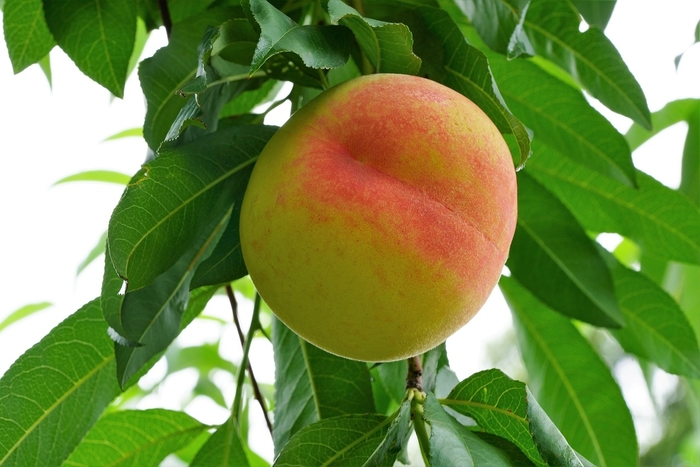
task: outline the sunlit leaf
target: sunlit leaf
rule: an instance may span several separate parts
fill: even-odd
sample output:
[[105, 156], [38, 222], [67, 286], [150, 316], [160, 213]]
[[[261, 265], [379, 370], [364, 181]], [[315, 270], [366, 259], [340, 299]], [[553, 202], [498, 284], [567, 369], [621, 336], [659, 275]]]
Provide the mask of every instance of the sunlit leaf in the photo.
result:
[[121, 131], [105, 138], [104, 141], [109, 141], [129, 137], [143, 137], [143, 130], [140, 126], [136, 128], [132, 128]]
[[0, 331], [6, 328], [12, 324], [21, 320], [36, 313], [52, 306], [52, 303], [48, 302], [42, 302], [30, 304], [23, 306], [7, 315], [0, 323]]
[[637, 441], [631, 415], [620, 390], [607, 367], [585, 339], [568, 319], [546, 307], [512, 278], [501, 277], [500, 286], [512, 311], [520, 350], [529, 375], [529, 385], [539, 402], [567, 439], [572, 447], [599, 466], [636, 465], [638, 453]]
[[55, 182], [54, 185], [78, 181], [89, 181], [111, 183], [126, 185], [130, 181], [131, 176], [119, 172], [104, 170], [94, 170], [90, 171], [86, 171], [74, 174], [63, 178]]
[[114, 465], [135, 467], [157, 465], [168, 455], [190, 443], [208, 427], [183, 412], [161, 409], [151, 409], [149, 410], [133, 410], [119, 411], [107, 414], [100, 418], [63, 465], [67, 467], [91, 467], [97, 465]]

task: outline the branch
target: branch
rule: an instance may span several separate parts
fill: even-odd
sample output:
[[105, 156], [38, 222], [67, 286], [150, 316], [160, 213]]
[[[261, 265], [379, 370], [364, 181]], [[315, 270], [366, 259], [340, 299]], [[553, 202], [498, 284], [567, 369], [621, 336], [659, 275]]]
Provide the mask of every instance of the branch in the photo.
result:
[[[255, 331], [258, 326], [258, 314], [254, 312], [249, 331], [248, 344], [246, 346], [246, 340], [243, 334], [238, 317], [238, 307], [236, 298], [230, 285], [226, 285], [226, 290], [232, 310], [233, 318], [237, 331], [241, 345], [244, 350], [244, 354], [241, 366], [245, 365], [247, 369], [255, 397], [262, 409], [268, 429], [272, 435], [272, 427], [265, 401], [253, 372], [252, 366], [247, 358], [250, 346], [250, 342]], [[237, 415], [240, 404], [236, 405], [234, 400], [234, 411]], [[259, 296], [256, 296], [256, 310], [259, 311]], [[238, 385], [237, 397], [240, 391], [240, 385]]]
[[422, 392], [422, 367], [420, 359], [420, 356], [417, 355], [408, 359], [408, 371], [406, 379], [406, 389], [415, 389]]

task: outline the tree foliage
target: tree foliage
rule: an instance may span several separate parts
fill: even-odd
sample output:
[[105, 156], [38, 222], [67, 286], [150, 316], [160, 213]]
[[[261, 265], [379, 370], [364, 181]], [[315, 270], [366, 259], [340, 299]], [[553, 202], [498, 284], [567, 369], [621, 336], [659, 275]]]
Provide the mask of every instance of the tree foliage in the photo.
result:
[[[59, 181], [94, 180], [127, 184], [101, 241], [86, 262], [106, 252], [102, 295], [78, 310], [21, 357], [0, 380], [0, 466], [156, 465], [173, 452], [192, 466], [252, 466], [268, 464], [248, 447], [248, 407], [255, 399], [273, 415], [274, 465], [390, 466], [407, 460], [408, 439], [415, 430], [426, 466], [632, 466], [642, 463], [632, 417], [610, 368], [600, 354], [594, 337], [604, 332], [647, 368], [657, 367], [682, 378], [688, 412], [700, 409], [700, 100], [676, 100], [652, 115], [640, 86], [604, 31], [615, 1], [535, 0], [203, 0], [121, 1], [5, 0], [3, 19], [9, 54], [16, 74], [36, 62], [48, 70], [48, 52], [58, 45], [82, 72], [120, 98], [128, 75], [135, 69], [148, 32], [162, 26], [168, 31], [169, 44], [138, 63], [138, 75], [148, 109], [141, 133], [151, 151], [141, 170], [129, 177], [106, 171], [83, 173]], [[276, 128], [263, 124], [266, 110], [288, 101], [295, 111], [325, 89], [364, 73], [417, 74], [449, 86], [477, 103], [507, 138], [518, 174], [520, 217], [501, 289], [513, 313], [518, 346], [527, 371], [526, 385], [495, 369], [476, 373], [459, 382], [452, 372], [444, 344], [411, 361], [375, 365], [335, 357], [302, 340], [273, 317], [248, 283], [238, 237], [238, 212], [253, 165]], [[221, 426], [207, 426], [182, 412], [163, 410], [124, 410], [124, 401], [144, 391], [135, 384], [161, 357], [167, 359], [170, 372], [189, 367], [198, 370], [197, 392], [232, 410], [229, 420]], [[236, 297], [255, 301], [249, 335], [240, 335], [245, 354], [237, 365], [221, 358], [215, 344], [183, 349], [171, 343], [202, 311], [213, 295], [226, 291], [236, 314]], [[688, 124], [680, 189], [670, 189], [635, 167], [631, 152], [666, 127], [682, 121]], [[276, 368], [274, 389], [256, 383], [248, 358], [253, 338], [271, 340]], [[236, 393], [231, 405], [207, 375], [215, 367], [237, 375]], [[624, 136], [588, 102], [587, 95], [635, 122]], [[595, 242], [599, 233], [616, 233], [625, 238], [612, 254]], [[1, 329], [50, 304], [23, 307], [0, 324]], [[422, 379], [406, 385], [407, 370], [422, 366]], [[700, 434], [700, 415], [688, 423]], [[283, 83], [291, 83], [289, 95], [279, 95]]]

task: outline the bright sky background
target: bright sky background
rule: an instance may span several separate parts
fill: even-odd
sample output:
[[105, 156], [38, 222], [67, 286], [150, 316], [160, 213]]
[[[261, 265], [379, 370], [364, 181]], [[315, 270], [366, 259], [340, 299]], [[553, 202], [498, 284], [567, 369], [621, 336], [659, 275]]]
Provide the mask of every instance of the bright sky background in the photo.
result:
[[[135, 73], [128, 81], [124, 100], [112, 100], [108, 92], [81, 74], [58, 47], [51, 53], [54, 85], [50, 88], [41, 70], [35, 65], [15, 77], [3, 42], [0, 38], [0, 88], [2, 92], [2, 110], [0, 114], [0, 153], [3, 163], [3, 180], [0, 184], [0, 256], [2, 263], [0, 270], [0, 320], [24, 304], [49, 301], [55, 305], [0, 332], [0, 374], [4, 373], [13, 361], [63, 319], [100, 293], [103, 261], [101, 257], [76, 278], [76, 268], [100, 238], [122, 191], [122, 186], [99, 183], [73, 183], [52, 187], [59, 178], [86, 170], [107, 169], [133, 174], [145, 158], [145, 142], [135, 137], [103, 143], [104, 138], [129, 128], [141, 127], [145, 113], [144, 102]], [[694, 28], [700, 18], [699, 0], [619, 0], [606, 32], [644, 89], [651, 111], [657, 110], [670, 100], [700, 96], [700, 44], [692, 47]], [[448, 341], [451, 362], [460, 379], [487, 367], [488, 345], [510, 328], [511, 317], [499, 293], [494, 295], [487, 305], [469, 324]], [[668, 130], [635, 152], [636, 165], [674, 188], [678, 184], [682, 143], [686, 130], [682, 123]], [[643, 424], [650, 405], [634, 398], [634, 385], [644, 383], [632, 364], [623, 379], [623, 389], [637, 418], [637, 428], [653, 439], [653, 430]], [[258, 378], [271, 383], [274, 374], [270, 347], [262, 343], [254, 348], [253, 362]], [[216, 340], [220, 331], [201, 322], [187, 329], [181, 340], [190, 346], [200, 339]], [[207, 423], [221, 423], [226, 416], [197, 400], [187, 411]], [[177, 408], [186, 374], [170, 382], [171, 398], [147, 403]], [[230, 358], [240, 358], [238, 342], [229, 326], [222, 334]], [[161, 30], [153, 35], [144, 52], [146, 58], [166, 42]], [[629, 126], [629, 119], [605, 113], [622, 132]], [[228, 318], [229, 313], [222, 301], [215, 300], [211, 313]], [[674, 57], [687, 50], [677, 72], [674, 66]], [[270, 449], [269, 441], [263, 440], [254, 450]]]

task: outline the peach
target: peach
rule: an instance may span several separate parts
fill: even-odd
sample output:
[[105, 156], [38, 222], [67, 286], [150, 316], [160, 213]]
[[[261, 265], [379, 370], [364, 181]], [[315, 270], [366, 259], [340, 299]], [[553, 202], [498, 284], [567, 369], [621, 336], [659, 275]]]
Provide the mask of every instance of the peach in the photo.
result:
[[256, 288], [280, 320], [307, 341], [333, 354], [362, 361], [392, 361], [416, 355], [435, 347], [469, 321], [482, 306], [499, 279], [515, 229], [517, 210], [515, 170], [506, 143], [492, 122], [474, 103], [455, 91], [427, 79], [402, 75], [378, 74], [357, 78], [327, 90], [293, 115], [268, 143], [255, 165], [242, 205], [240, 224], [241, 246], [244, 260]]

